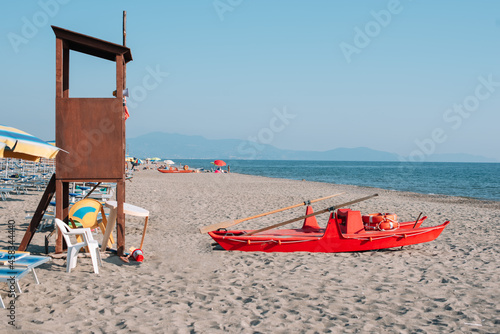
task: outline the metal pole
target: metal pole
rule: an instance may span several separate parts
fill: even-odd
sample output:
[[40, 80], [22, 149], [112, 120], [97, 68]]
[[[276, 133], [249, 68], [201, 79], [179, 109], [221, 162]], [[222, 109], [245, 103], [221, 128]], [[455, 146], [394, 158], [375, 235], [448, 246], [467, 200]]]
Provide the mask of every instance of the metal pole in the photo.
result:
[[126, 46], [126, 11], [123, 11], [123, 46]]
[[[123, 22], [122, 27], [123, 25], [123, 32], [122, 30], [123, 36], [123, 46], [126, 46], [126, 11], [123, 11]], [[123, 87], [120, 89], [124, 90], [126, 87], [126, 65], [124, 62], [123, 73]]]

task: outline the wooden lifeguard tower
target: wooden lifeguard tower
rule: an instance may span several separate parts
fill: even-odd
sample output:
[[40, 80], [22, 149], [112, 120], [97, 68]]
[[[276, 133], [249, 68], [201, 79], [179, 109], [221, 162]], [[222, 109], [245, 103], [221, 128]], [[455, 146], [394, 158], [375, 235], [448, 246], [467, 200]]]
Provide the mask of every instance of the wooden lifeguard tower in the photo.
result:
[[[56, 36], [56, 146], [70, 153], [59, 154], [56, 159], [56, 217], [67, 221], [68, 217], [69, 197], [69, 182], [109, 182], [116, 183], [117, 216], [117, 251], [120, 256], [124, 254], [125, 240], [125, 219], [122, 205], [125, 201], [125, 124], [123, 92], [125, 88], [126, 64], [133, 59], [129, 48], [92, 37], [57, 27], [51, 26]], [[116, 96], [108, 98], [70, 98], [69, 93], [69, 70], [70, 50], [111, 61], [116, 62]], [[62, 252], [62, 235], [58, 233], [56, 248], [56, 253]]]

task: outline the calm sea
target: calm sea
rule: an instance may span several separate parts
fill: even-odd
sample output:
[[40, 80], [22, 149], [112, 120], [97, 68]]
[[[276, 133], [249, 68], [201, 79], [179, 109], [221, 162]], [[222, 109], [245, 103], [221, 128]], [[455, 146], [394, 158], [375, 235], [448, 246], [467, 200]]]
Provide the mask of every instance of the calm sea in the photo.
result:
[[[327, 183], [344, 184], [374, 187], [395, 190], [408, 191], [426, 194], [440, 194], [500, 201], [500, 163], [435, 163], [429, 162], [419, 163], [387, 162], [350, 162], [326, 161], [237, 160], [225, 160], [230, 166], [232, 172], [270, 177], [323, 182]], [[209, 160], [185, 159], [182, 163], [187, 163], [190, 167], [210, 169], [214, 167]]]

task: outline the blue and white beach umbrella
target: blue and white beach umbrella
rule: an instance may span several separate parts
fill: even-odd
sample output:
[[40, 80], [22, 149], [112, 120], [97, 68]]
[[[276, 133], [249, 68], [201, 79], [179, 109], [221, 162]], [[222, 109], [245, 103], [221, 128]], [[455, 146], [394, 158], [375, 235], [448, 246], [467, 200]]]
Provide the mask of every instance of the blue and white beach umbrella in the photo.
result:
[[24, 159], [25, 160], [37, 161], [41, 158], [54, 159], [60, 149], [36, 137], [18, 129], [11, 127], [0, 125], [0, 157]]

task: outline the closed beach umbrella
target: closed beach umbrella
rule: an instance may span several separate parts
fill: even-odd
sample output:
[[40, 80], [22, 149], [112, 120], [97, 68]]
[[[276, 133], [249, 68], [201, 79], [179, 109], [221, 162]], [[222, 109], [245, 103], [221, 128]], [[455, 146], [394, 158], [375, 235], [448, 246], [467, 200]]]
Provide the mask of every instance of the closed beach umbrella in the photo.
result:
[[36, 137], [18, 129], [11, 127], [0, 125], [0, 150], [0, 157], [24, 159], [25, 160], [37, 161], [41, 158], [54, 159], [60, 149], [58, 147], [51, 145], [44, 141]]
[[214, 163], [214, 165], [219, 166], [225, 166], [226, 164], [227, 163], [222, 160], [215, 160]]

